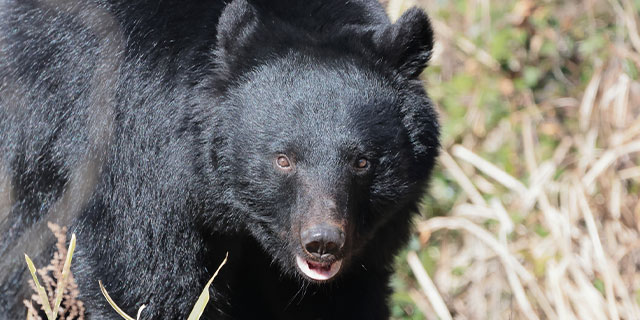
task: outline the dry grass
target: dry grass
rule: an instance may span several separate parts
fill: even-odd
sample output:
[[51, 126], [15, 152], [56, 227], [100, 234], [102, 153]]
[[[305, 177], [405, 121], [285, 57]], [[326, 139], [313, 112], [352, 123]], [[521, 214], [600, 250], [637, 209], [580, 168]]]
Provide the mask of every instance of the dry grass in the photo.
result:
[[[34, 292], [29, 300], [23, 301], [27, 309], [27, 320], [39, 320], [56, 317], [60, 319], [71, 320], [81, 320], [85, 319], [85, 310], [83, 302], [78, 299], [79, 291], [73, 276], [69, 271], [68, 266], [65, 270], [65, 264], [68, 258], [68, 250], [66, 246], [67, 234], [67, 227], [61, 227], [53, 223], [49, 222], [48, 227], [54, 234], [57, 240], [54, 255], [48, 266], [36, 270], [42, 282], [44, 289], [41, 296], [34, 280], [29, 280], [29, 284]], [[44, 310], [50, 310], [56, 306], [59, 306], [54, 313], [47, 315]], [[57, 286], [61, 284], [65, 288], [61, 290]], [[35, 301], [37, 308], [33, 305]], [[47, 300], [44, 303], [45, 296]]]
[[[640, 319], [640, 84], [637, 73], [640, 68], [640, 37], [638, 33], [638, 5], [627, 0], [555, 1], [505, 1], [498, 4], [487, 0], [442, 2], [401, 0], [388, 3], [392, 17], [414, 3], [424, 6], [432, 16], [438, 38], [432, 69], [425, 74], [429, 89], [440, 108], [444, 129], [444, 146], [430, 204], [441, 207], [425, 213], [417, 223], [417, 235], [405, 262], [400, 262], [397, 287], [407, 292], [411, 302], [401, 293], [396, 295], [394, 318], [486, 319]], [[502, 52], [496, 39], [511, 31], [522, 44], [505, 41], [508, 52]], [[472, 85], [461, 85], [460, 90], [447, 84], [469, 78]], [[549, 50], [547, 43], [555, 44], [559, 54]], [[447, 127], [448, 123], [462, 123], [459, 127]], [[487, 93], [498, 97], [483, 100]], [[411, 271], [402, 265], [408, 262]]]
[[[65, 248], [67, 227], [61, 227], [49, 221], [48, 226], [54, 234], [57, 240], [56, 247], [53, 258], [47, 266], [36, 270], [30, 258], [25, 254], [26, 260], [33, 278], [29, 283], [34, 292], [29, 300], [25, 299], [23, 302], [26, 308], [26, 320], [39, 320], [46, 319], [81, 320], [85, 319], [85, 312], [84, 303], [78, 299], [79, 292], [78, 287], [70, 270], [71, 259], [75, 248], [75, 233], [71, 237], [69, 249]], [[209, 288], [221, 269], [227, 263], [228, 253], [204, 287], [189, 315], [187, 320], [199, 320], [210, 299]], [[146, 306], [143, 304], [139, 307], [136, 318], [127, 315], [111, 298], [100, 280], [96, 281], [105, 298], [117, 314], [126, 320], [132, 320], [139, 319]], [[43, 286], [39, 282], [36, 273], [41, 277]], [[35, 302], [38, 307], [33, 306]]]

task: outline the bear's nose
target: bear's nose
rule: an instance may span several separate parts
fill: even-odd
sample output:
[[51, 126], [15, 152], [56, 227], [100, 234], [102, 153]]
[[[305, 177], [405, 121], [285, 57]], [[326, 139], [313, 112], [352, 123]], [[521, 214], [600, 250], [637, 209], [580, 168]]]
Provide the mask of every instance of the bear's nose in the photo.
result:
[[343, 247], [345, 238], [343, 230], [337, 227], [324, 224], [316, 225], [302, 231], [301, 234], [301, 239], [303, 246], [308, 253], [317, 258], [321, 258], [326, 259], [335, 257]]

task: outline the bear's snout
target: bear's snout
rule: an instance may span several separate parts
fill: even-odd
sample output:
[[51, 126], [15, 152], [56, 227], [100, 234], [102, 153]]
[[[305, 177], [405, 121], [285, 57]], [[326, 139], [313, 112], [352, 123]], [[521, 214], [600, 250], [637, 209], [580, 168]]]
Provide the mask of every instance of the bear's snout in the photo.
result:
[[304, 249], [307, 253], [315, 258], [325, 260], [334, 260], [340, 254], [345, 242], [345, 237], [344, 230], [340, 227], [322, 223], [324, 224], [313, 225], [301, 231], [301, 242]]
[[295, 256], [297, 266], [300, 272], [310, 279], [319, 282], [330, 280], [336, 276], [342, 267], [343, 249], [345, 246], [345, 229], [339, 225], [325, 222], [321, 222], [308, 225], [300, 230], [300, 242], [305, 254]]

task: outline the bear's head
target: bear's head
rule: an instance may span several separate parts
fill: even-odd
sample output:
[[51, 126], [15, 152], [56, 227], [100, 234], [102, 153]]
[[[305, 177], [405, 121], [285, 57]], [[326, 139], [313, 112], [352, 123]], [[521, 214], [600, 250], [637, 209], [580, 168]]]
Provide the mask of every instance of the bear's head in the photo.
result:
[[398, 219], [408, 222], [421, 196], [438, 152], [438, 128], [437, 117], [418, 77], [428, 62], [433, 45], [433, 33], [427, 16], [419, 9], [410, 9], [395, 24], [376, 18], [360, 18], [365, 7], [333, 8], [329, 5], [313, 8], [296, 8], [297, 14], [257, 1], [236, 0], [228, 5], [220, 19], [211, 81], [205, 88], [211, 94], [213, 121], [206, 146], [211, 169], [209, 179], [219, 193], [216, 197], [227, 206], [233, 219], [224, 218], [226, 224], [241, 224], [273, 259], [284, 273], [315, 282], [323, 282], [335, 278], [353, 265], [362, 265], [366, 255], [376, 254], [375, 248], [370, 248], [379, 231]]

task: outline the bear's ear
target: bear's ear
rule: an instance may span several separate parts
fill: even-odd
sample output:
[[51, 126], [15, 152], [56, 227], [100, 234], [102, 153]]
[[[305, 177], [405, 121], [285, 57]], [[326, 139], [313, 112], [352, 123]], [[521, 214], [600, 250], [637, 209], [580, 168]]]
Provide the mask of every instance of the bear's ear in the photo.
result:
[[393, 24], [377, 33], [375, 40], [377, 46], [385, 59], [392, 63], [401, 73], [410, 78], [415, 78], [424, 70], [431, 56], [434, 42], [434, 36], [432, 27], [429, 19], [426, 13], [419, 8], [413, 7], [407, 11]]
[[243, 67], [241, 61], [252, 61], [246, 57], [250, 54], [247, 50], [248, 45], [255, 41], [256, 32], [259, 27], [259, 17], [258, 19], [256, 8], [246, 0], [234, 0], [226, 6], [221, 15], [218, 22], [216, 40], [215, 59], [219, 69], [224, 73], [238, 71], [235, 69]]

